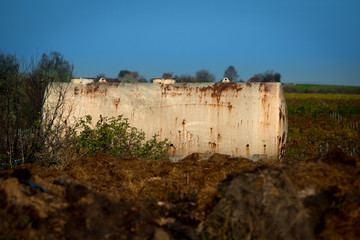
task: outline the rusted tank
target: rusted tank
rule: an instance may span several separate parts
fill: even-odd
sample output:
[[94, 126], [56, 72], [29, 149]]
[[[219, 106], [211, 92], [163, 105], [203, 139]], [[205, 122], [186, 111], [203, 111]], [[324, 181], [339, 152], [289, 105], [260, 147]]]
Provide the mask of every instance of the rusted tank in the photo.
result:
[[65, 83], [54, 83], [48, 87], [54, 91], [48, 91], [45, 97], [44, 112], [49, 112], [55, 106], [58, 99], [57, 89], [67, 89], [65, 95], [65, 108], [72, 116], [67, 124], [72, 124], [80, 118], [86, 115], [91, 115], [94, 121], [98, 120], [100, 115], [109, 117], [122, 114], [125, 118], [129, 119], [130, 124], [145, 132], [148, 138], [157, 133], [162, 140], [166, 138], [174, 145], [173, 158], [178, 159], [195, 152], [204, 154], [219, 153], [235, 156], [242, 156], [254, 159], [278, 159], [281, 155], [287, 136], [287, 108], [282, 88], [280, 83], [213, 83], [179, 84], [172, 81], [165, 82], [159, 81], [152, 84], [146, 83], [131, 84], [117, 83], [95, 83], [87, 84]]

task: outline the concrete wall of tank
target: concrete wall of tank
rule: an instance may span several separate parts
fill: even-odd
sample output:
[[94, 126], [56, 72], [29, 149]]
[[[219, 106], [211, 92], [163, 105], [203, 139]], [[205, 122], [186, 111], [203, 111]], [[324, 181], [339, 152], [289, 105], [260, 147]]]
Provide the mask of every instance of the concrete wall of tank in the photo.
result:
[[53, 83], [49, 88], [44, 106], [44, 112], [50, 111], [57, 102], [59, 89], [66, 87], [66, 94], [65, 109], [71, 109], [71, 120], [66, 124], [72, 124], [80, 118], [86, 115], [92, 115], [94, 124], [101, 116], [116, 116], [121, 114], [129, 120], [130, 124], [145, 132], [149, 139], [156, 133], [162, 139], [168, 138], [175, 147], [174, 158], [180, 158], [194, 152], [205, 153], [218, 153], [256, 158], [278, 158], [286, 142], [287, 132], [287, 111], [283, 91], [280, 83], [221, 83], [211, 84], [207, 83], [195, 84], [129, 84], [115, 83], [93, 84]]

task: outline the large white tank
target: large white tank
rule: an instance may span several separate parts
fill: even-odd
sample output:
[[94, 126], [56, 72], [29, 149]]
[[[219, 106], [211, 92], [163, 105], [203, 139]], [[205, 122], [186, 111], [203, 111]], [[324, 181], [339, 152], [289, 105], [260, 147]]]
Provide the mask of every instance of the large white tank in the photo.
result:
[[161, 140], [167, 138], [175, 147], [173, 158], [180, 158], [192, 153], [220, 153], [235, 156], [242, 156], [254, 159], [278, 159], [286, 142], [287, 134], [287, 108], [282, 88], [280, 83], [216, 83], [178, 84], [171, 81], [151, 84], [147, 83], [127, 84], [119, 83], [87, 84], [65, 83], [54, 83], [50, 85], [45, 95], [44, 112], [51, 112], [58, 100], [60, 89], [67, 89], [65, 96], [65, 110], [71, 112], [72, 119], [66, 124], [72, 124], [80, 118], [86, 115], [91, 115], [94, 123], [98, 120], [100, 115], [110, 117], [122, 114], [124, 118], [128, 118], [131, 125], [145, 132], [147, 137], [151, 138], [154, 134], [158, 134]]

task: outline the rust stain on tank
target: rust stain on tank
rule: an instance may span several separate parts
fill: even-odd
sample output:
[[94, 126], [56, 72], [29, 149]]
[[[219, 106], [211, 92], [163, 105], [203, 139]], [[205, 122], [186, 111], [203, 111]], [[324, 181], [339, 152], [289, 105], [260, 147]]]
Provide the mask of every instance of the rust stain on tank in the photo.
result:
[[282, 137], [281, 136], [279, 137], [278, 135], [278, 146], [281, 146], [282, 141]]
[[261, 101], [264, 112], [265, 117], [266, 115], [266, 120], [267, 124], [269, 124], [268, 122], [270, 113], [269, 111], [270, 107], [270, 103], [268, 102], [268, 98], [266, 94], [267, 93], [265, 93]]
[[161, 95], [164, 97], [166, 97], [168, 93], [168, 92], [172, 90], [172, 85], [165, 84], [161, 84]]
[[246, 155], [249, 156], [250, 156], [250, 147], [248, 143], [246, 146]]
[[162, 135], [162, 127], [158, 132], [157, 134], [161, 137]]
[[263, 148], [263, 154], [266, 155], [266, 144], [264, 144], [263, 146], [264, 150]]
[[228, 110], [231, 111], [233, 106], [232, 106], [231, 102], [228, 102]]
[[99, 88], [99, 86], [100, 85], [96, 84], [94, 89], [93, 90], [94, 93], [98, 92]]
[[176, 152], [176, 147], [172, 144], [170, 144], [169, 147], [168, 153], [170, 157], [175, 156]]
[[183, 119], [182, 123], [183, 129], [182, 135], [183, 133], [183, 138], [185, 141], [185, 127], [186, 121], [187, 120]]
[[280, 127], [283, 119], [284, 121], [284, 117], [286, 116], [284, 116], [281, 108], [279, 108], [279, 125]]
[[[189, 139], [190, 137], [190, 142], [194, 141], [193, 140], [193, 134], [187, 131], [187, 135], [189, 135], [190, 136]], [[187, 137], [188, 137], [189, 136], [187, 136]]]
[[114, 104], [116, 109], [118, 109], [118, 105], [120, 104], [120, 98], [116, 98], [118, 99], [113, 99], [113, 104]]
[[286, 144], [285, 143], [286, 138], [286, 134], [284, 130], [282, 137], [282, 145]]
[[96, 97], [97, 94], [102, 94], [106, 95], [107, 93], [107, 88], [100, 88], [99, 84], [98, 84], [90, 83], [92, 84], [87, 84], [86, 87], [85, 92], [87, 95], [91, 95], [91, 97]]
[[76, 87], [74, 89], [74, 94], [77, 95], [79, 94], [79, 89], [80, 88]]
[[212, 142], [209, 142], [208, 144], [211, 151], [214, 152], [216, 151], [216, 143]]
[[93, 91], [92, 85], [94, 84], [90, 83], [92, 84], [87, 84], [86, 87], [86, 94], [90, 94], [94, 92]]
[[237, 92], [242, 90], [242, 87], [239, 85], [235, 83], [231, 83], [216, 83], [212, 85], [205, 87], [199, 88], [199, 91], [202, 92], [211, 92], [211, 97], [216, 99], [216, 100], [219, 105], [223, 91], [235, 90]]
[[261, 82], [259, 86], [259, 91], [261, 92], [265, 92], [266, 93], [270, 91], [268, 90], [270, 90], [268, 85], [266, 83], [262, 82]]

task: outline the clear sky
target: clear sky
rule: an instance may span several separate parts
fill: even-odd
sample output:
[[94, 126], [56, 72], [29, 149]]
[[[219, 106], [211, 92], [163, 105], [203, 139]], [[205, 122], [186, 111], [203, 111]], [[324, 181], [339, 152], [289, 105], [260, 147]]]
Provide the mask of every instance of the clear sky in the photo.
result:
[[75, 66], [75, 77], [94, 77], [102, 72], [108, 77], [116, 77], [120, 70], [125, 69], [137, 71], [148, 79], [161, 76], [165, 72], [171, 72], [178, 75], [185, 74], [195, 75], [196, 71], [206, 69], [215, 75], [218, 81], [222, 78], [225, 70], [229, 65], [233, 65], [242, 79], [246, 81], [255, 74], [271, 70], [281, 73], [283, 82], [347, 85], [360, 86], [360, 0], [354, 0], [221, 0], [217, 1], [207, 0], [123, 0], [113, 1], [101, 0], [97, 1], [85, 0], [0, 0], [0, 49], [6, 53], [16, 54], [18, 59], [29, 59], [45, 52], [58, 51]]

